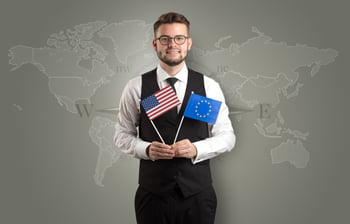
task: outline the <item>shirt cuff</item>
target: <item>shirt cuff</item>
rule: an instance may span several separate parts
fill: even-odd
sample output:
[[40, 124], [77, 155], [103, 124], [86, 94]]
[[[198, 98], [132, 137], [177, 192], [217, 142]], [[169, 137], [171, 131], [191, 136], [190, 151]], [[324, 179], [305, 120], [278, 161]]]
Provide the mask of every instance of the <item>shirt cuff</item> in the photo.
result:
[[146, 152], [146, 148], [152, 143], [148, 142], [147, 142], [140, 140], [138, 141], [137, 142], [135, 146], [135, 157], [141, 159], [149, 160], [150, 159], [147, 155]]
[[208, 158], [208, 142], [204, 141], [199, 141], [192, 144], [196, 145], [195, 146], [197, 150], [197, 154], [195, 158], [192, 158], [192, 163], [195, 164], [205, 160]]

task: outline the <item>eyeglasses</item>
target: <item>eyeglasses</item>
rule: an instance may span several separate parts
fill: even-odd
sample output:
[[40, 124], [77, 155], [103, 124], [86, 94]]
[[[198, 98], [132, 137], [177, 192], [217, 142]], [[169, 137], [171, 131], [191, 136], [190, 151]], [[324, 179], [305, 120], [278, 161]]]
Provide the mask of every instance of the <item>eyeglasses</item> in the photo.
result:
[[190, 38], [183, 35], [177, 35], [173, 37], [167, 36], [168, 35], [163, 35], [159, 37], [154, 40], [159, 40], [159, 42], [163, 45], [167, 45], [172, 42], [171, 41], [173, 38], [174, 40], [174, 42], [179, 45], [181, 45], [185, 43], [186, 39]]

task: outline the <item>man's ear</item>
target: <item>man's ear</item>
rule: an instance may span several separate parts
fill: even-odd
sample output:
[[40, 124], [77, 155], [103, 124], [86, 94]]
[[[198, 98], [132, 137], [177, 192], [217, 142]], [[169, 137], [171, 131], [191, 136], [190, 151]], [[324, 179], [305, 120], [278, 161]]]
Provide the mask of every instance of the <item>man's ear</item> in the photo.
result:
[[192, 46], [192, 38], [189, 38], [187, 39], [188, 43], [188, 51], [190, 51]]
[[154, 49], [155, 51], [157, 47], [157, 41], [155, 40], [152, 41], [152, 45]]

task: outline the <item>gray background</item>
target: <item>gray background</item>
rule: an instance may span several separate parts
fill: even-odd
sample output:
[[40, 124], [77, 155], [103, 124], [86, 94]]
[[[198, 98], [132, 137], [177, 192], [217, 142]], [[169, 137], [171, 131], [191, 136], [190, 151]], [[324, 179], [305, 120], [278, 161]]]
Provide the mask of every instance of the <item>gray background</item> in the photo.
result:
[[[340, 53], [334, 62], [321, 68], [316, 77], [306, 84], [298, 96], [279, 106], [289, 118], [289, 126], [308, 131], [310, 135], [306, 144], [311, 157], [306, 168], [298, 169], [287, 163], [272, 164], [270, 156], [271, 141], [259, 135], [252, 127], [258, 112], [245, 113], [240, 121], [233, 119], [238, 141], [234, 151], [213, 160], [213, 174], [219, 202], [216, 223], [259, 224], [349, 223], [349, 139], [349, 91], [346, 87], [349, 82], [349, 58], [348, 3], [344, 1], [192, 1], [82, 1], [6, 0], [1, 3], [0, 16], [1, 20], [1, 74], [1, 92], [0, 222], [8, 224], [16, 223], [73, 223], [135, 223], [133, 204], [134, 193], [137, 186], [138, 161], [124, 157], [107, 170], [103, 181], [104, 187], [98, 186], [93, 179], [98, 153], [88, 134], [91, 121], [66, 111], [49, 91], [47, 77], [31, 64], [11, 72], [8, 54], [10, 48], [19, 44], [36, 48], [44, 47], [50, 34], [71, 28], [76, 25], [99, 20], [111, 23], [137, 19], [152, 24], [160, 14], [169, 11], [181, 12], [191, 21], [193, 38], [197, 47], [204, 50], [215, 50], [214, 44], [220, 37], [231, 35], [236, 43], [242, 43], [256, 35], [251, 32], [251, 27], [256, 27], [277, 42], [285, 42], [289, 45], [301, 44], [322, 49], [332, 48]], [[117, 105], [120, 96], [110, 95], [110, 101], [115, 101], [115, 105], [99, 105], [110, 107]], [[115, 81], [120, 79], [123, 85], [128, 78], [115, 76]], [[14, 104], [23, 106], [21, 114]], [[95, 103], [104, 102], [96, 96]], [[120, 93], [122, 84], [116, 88]]]

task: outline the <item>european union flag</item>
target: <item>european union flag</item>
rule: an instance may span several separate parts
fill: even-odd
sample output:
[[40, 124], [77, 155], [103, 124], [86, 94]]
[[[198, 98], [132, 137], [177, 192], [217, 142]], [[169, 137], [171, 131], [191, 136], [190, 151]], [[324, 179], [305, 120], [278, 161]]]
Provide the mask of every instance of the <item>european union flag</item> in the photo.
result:
[[213, 124], [215, 124], [221, 105], [222, 102], [196, 94], [191, 94], [191, 95], [185, 110], [184, 115], [186, 117], [194, 119]]

